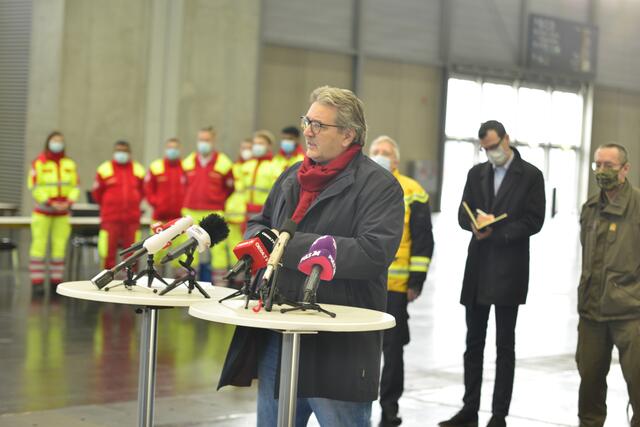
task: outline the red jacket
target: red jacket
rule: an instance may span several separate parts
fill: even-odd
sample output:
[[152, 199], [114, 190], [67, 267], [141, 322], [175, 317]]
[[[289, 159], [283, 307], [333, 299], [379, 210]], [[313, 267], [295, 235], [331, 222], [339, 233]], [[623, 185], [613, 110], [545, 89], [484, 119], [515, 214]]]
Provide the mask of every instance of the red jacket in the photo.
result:
[[98, 167], [91, 197], [100, 205], [100, 216], [102, 222], [139, 222], [141, 214], [140, 205], [144, 195], [143, 182], [145, 172], [143, 166], [136, 162], [131, 162], [121, 165], [112, 160], [103, 163]]
[[181, 211], [186, 190], [186, 178], [180, 160], [171, 161], [165, 158], [153, 161], [145, 178], [144, 192], [147, 200], [153, 209], [152, 219], [159, 221], [167, 221], [181, 216]]
[[194, 152], [182, 161], [182, 166], [187, 178], [187, 188], [183, 206], [185, 208], [195, 210], [218, 211], [223, 211], [225, 206], [225, 202], [234, 189], [234, 182], [232, 169], [233, 163], [224, 153], [214, 152], [212, 157], [206, 165], [201, 166], [199, 157]]

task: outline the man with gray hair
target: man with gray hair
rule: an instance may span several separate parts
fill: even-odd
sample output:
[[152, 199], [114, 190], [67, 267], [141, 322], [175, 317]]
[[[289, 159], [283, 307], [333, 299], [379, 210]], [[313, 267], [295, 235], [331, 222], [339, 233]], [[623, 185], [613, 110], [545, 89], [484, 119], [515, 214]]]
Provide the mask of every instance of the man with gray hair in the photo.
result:
[[[300, 119], [307, 147], [304, 160], [286, 170], [275, 183], [260, 214], [249, 221], [246, 236], [252, 236], [266, 228], [280, 228], [289, 217], [298, 224], [295, 234], [289, 242], [282, 260], [277, 286], [283, 297], [295, 301], [302, 301], [305, 276], [297, 270], [298, 263], [315, 240], [322, 235], [332, 235], [337, 243], [336, 271], [333, 280], [318, 287], [317, 302], [343, 305], [385, 311], [387, 272], [397, 250], [402, 234], [404, 210], [402, 189], [393, 175], [362, 154], [367, 130], [362, 102], [349, 90], [324, 86], [312, 91], [309, 111]], [[321, 333], [303, 336], [301, 340], [298, 393], [295, 426], [305, 425], [312, 412], [322, 426], [370, 426], [371, 403], [378, 398], [382, 344], [382, 332], [359, 333]], [[274, 426], [277, 419], [276, 381], [278, 377], [281, 336], [273, 332], [248, 328], [237, 328], [229, 350], [219, 385], [249, 386], [253, 377], [258, 376], [257, 426]]]
[[403, 421], [398, 415], [399, 407], [398, 403], [404, 389], [404, 372], [403, 349], [410, 341], [407, 305], [419, 297], [426, 279], [434, 247], [434, 243], [428, 194], [417, 181], [399, 173], [398, 167], [400, 155], [398, 144], [390, 136], [383, 135], [373, 140], [369, 152], [372, 160], [393, 173], [403, 189], [405, 210], [402, 239], [394, 260], [389, 268], [388, 279], [387, 312], [395, 317], [397, 326], [384, 332], [383, 347], [384, 364], [382, 372], [380, 390], [380, 404], [382, 411], [379, 427], [388, 427], [400, 425]]
[[607, 410], [606, 405], [607, 384], [606, 379], [610, 366], [613, 345], [617, 346], [621, 368], [627, 385], [631, 405], [633, 409], [632, 427], [640, 427], [640, 255], [640, 190], [632, 187], [627, 178], [630, 169], [626, 149], [618, 144], [611, 143], [597, 147], [592, 166], [600, 191], [589, 198], [583, 206], [581, 214], [582, 271], [578, 291], [578, 306], [579, 318], [576, 360], [581, 379], [579, 391], [579, 418], [581, 427], [600, 427], [604, 425]]

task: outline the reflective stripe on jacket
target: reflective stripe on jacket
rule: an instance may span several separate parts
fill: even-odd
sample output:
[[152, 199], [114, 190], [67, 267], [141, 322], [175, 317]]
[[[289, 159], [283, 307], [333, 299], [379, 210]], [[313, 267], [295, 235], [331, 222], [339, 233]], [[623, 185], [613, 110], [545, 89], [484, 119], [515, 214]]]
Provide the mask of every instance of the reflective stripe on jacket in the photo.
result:
[[34, 210], [37, 212], [48, 215], [66, 215], [69, 211], [59, 211], [55, 210], [50, 206], [50, 202], [55, 201], [68, 202], [73, 203], [78, 199], [80, 191], [78, 187], [78, 180], [76, 164], [72, 159], [63, 156], [57, 159], [43, 151], [32, 163], [27, 184], [36, 203]]

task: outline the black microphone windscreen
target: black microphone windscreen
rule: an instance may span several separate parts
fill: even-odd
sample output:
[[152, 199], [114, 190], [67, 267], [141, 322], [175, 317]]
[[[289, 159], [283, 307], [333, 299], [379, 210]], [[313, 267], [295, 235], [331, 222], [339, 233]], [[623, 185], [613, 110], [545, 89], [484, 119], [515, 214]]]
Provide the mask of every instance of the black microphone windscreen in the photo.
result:
[[293, 236], [296, 230], [297, 226], [297, 224], [291, 219], [286, 219], [283, 224], [280, 230], [282, 234], [284, 232], [290, 234], [290, 236]]
[[210, 214], [201, 220], [199, 224], [201, 228], [205, 230], [209, 234], [211, 241], [211, 247], [218, 243], [226, 239], [229, 233], [229, 228], [223, 217], [217, 214]]
[[269, 253], [272, 251], [274, 246], [277, 239], [277, 235], [270, 229], [266, 228], [257, 233], [255, 237], [258, 237]]

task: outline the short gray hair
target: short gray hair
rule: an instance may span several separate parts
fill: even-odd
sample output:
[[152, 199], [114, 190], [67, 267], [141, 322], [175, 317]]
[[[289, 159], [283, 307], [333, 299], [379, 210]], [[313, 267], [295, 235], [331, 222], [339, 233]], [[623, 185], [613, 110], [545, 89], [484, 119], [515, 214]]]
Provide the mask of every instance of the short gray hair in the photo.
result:
[[364, 146], [366, 138], [367, 127], [364, 112], [363, 102], [350, 90], [327, 86], [323, 86], [315, 89], [311, 94], [310, 99], [310, 103], [318, 102], [318, 103], [335, 107], [337, 109], [336, 124], [344, 129], [353, 129], [356, 134], [353, 142]]
[[628, 155], [627, 151], [624, 146], [614, 142], [610, 142], [610, 143], [603, 144], [599, 146], [596, 150], [596, 151], [601, 149], [610, 148], [615, 148], [618, 150], [618, 154], [619, 160], [621, 165], [625, 165], [628, 161]]
[[374, 139], [371, 144], [370, 150], [372, 150], [378, 145], [381, 143], [386, 142], [390, 144], [392, 146], [396, 156], [396, 160], [400, 160], [400, 155], [399, 146], [395, 140], [390, 137], [386, 135], [381, 135]]

